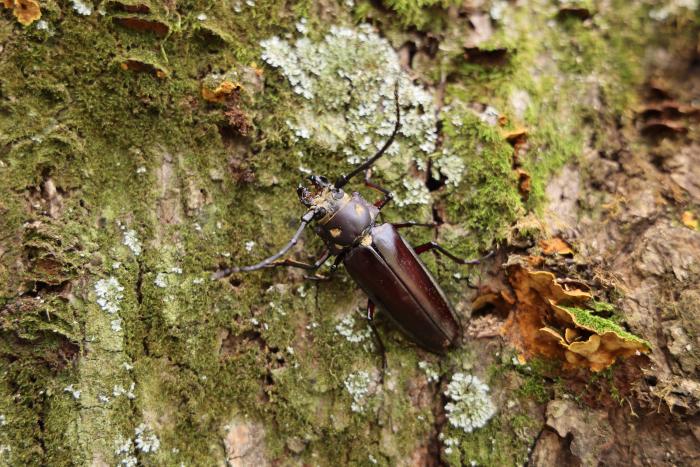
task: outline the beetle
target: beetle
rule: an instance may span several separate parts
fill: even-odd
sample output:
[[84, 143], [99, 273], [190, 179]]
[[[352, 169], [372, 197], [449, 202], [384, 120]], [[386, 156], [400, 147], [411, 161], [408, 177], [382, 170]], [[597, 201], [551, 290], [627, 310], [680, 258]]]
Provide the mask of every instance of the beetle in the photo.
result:
[[[480, 260], [464, 260], [454, 255], [433, 241], [412, 248], [398, 232], [400, 228], [415, 226], [436, 226], [432, 223], [405, 222], [401, 223], [378, 223], [377, 218], [381, 210], [394, 197], [390, 191], [371, 182], [371, 167], [390, 147], [401, 127], [398, 82], [394, 92], [396, 104], [396, 121], [392, 134], [376, 153], [348, 174], [340, 176], [333, 184], [324, 176], [312, 175], [308, 177], [312, 190], [300, 184], [297, 191], [300, 202], [308, 209], [301, 218], [299, 227], [289, 242], [275, 254], [254, 265], [221, 269], [213, 277], [219, 279], [234, 273], [284, 266], [315, 271], [332, 256], [336, 256], [330, 273], [342, 262], [349, 274], [368, 296], [367, 317], [384, 357], [384, 347], [372, 323], [376, 305], [380, 306], [400, 330], [414, 342], [430, 352], [441, 354], [457, 344], [461, 331], [461, 325], [450, 302], [434, 278], [419, 258], [420, 254], [434, 249], [457, 263], [467, 265], [478, 264]], [[326, 248], [314, 263], [309, 264], [290, 259], [281, 259], [298, 241], [305, 228], [315, 222], [315, 231], [324, 241]], [[348, 193], [342, 189], [351, 179], [365, 171], [364, 185], [380, 192], [384, 196], [375, 203], [367, 202], [358, 192]]]

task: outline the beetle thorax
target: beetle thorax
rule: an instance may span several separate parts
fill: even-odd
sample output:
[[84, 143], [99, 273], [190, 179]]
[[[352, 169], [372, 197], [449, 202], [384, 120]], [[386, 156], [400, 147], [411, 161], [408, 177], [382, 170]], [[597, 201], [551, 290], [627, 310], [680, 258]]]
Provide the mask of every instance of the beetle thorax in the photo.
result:
[[336, 195], [324, 196], [323, 205], [327, 212], [326, 216], [317, 222], [316, 233], [324, 239], [333, 253], [337, 254], [343, 249], [358, 243], [367, 235], [374, 223], [379, 210], [373, 205], [365, 200], [357, 193], [350, 195], [344, 192], [341, 198]]

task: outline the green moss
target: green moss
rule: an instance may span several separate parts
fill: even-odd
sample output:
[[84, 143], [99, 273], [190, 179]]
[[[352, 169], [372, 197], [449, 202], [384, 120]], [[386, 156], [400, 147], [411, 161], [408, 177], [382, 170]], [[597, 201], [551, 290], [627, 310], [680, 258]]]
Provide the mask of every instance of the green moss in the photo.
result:
[[528, 361], [526, 365], [517, 365], [512, 368], [524, 379], [516, 390], [518, 396], [528, 399], [532, 399], [541, 404], [543, 404], [552, 399], [553, 393], [552, 387], [556, 386], [560, 363], [555, 361], [536, 357]]
[[451, 432], [444, 437], [453, 437], [458, 442], [451, 452], [444, 455], [445, 459], [450, 466], [473, 465], [512, 465], [513, 461], [525, 463], [528, 457], [528, 449], [537, 433], [539, 424], [534, 421], [524, 414], [501, 413], [484, 427], [470, 434]]
[[456, 111], [447, 115], [444, 121], [443, 132], [446, 137], [445, 145], [449, 151], [463, 159], [467, 168], [462, 180], [456, 188], [445, 190], [441, 196], [446, 206], [447, 222], [460, 225], [467, 231], [453, 241], [459, 241], [460, 245], [452, 247], [459, 253], [473, 256], [476, 252], [505, 237], [509, 227], [522, 212], [520, 195], [518, 194], [515, 176], [512, 170], [512, 148], [503, 138], [498, 130], [481, 121], [477, 116], [468, 111]]
[[[252, 263], [280, 246], [293, 231], [301, 211], [293, 191], [300, 178], [299, 165], [330, 176], [341, 173], [347, 160], [329, 143], [338, 132], [337, 113], [322, 120], [326, 138], [294, 144], [286, 120], [300, 115], [298, 101], [283, 76], [270, 69], [263, 70], [264, 89], [239, 102], [252, 127], [247, 137], [227, 126], [226, 106], [201, 100], [202, 77], [261, 63], [259, 41], [294, 31], [295, 22], [307, 16], [311, 39], [321, 40], [330, 22], [348, 25], [350, 13], [335, 5], [300, 2], [257, 0], [255, 8], [208, 1], [179, 2], [176, 9], [151, 1], [152, 16], [170, 27], [166, 37], [126, 28], [113, 20], [125, 14], [115, 1], [106, 3], [106, 15], [79, 16], [68, 2], [49, 3], [42, 10], [49, 29], [21, 28], [12, 21], [0, 22], [0, 77], [0, 237], [3, 241], [0, 259], [0, 414], [7, 416], [0, 443], [11, 447], [0, 461], [16, 465], [118, 462], [117, 443], [134, 437], [134, 428], [145, 422], [158, 435], [162, 446], [156, 453], [138, 453], [143, 465], [210, 465], [224, 462], [221, 442], [227, 424], [244, 419], [263, 425], [270, 459], [330, 466], [340, 461], [365, 466], [370, 456], [388, 466], [408, 457], [434, 429], [432, 406], [415, 406], [412, 397], [420, 358], [428, 358], [379, 316], [390, 368], [385, 386], [370, 395], [365, 412], [355, 413], [343, 382], [350, 373], [362, 370], [376, 376], [382, 360], [366, 343], [353, 344], [336, 333], [337, 322], [366, 303], [344, 272], [329, 283], [303, 284], [300, 273], [268, 270], [219, 282], [208, 281], [212, 271], [222, 265]], [[440, 230], [448, 248], [468, 258], [506, 236], [510, 225], [527, 209], [541, 206], [546, 181], [556, 169], [576, 157], [586, 136], [579, 131], [585, 118], [598, 124], [623, 113], [639, 75], [634, 62], [640, 50], [625, 44], [642, 29], [641, 16], [606, 10], [593, 26], [566, 22], [545, 26], [553, 15], [539, 7], [512, 7], [513, 23], [495, 23], [495, 34], [479, 48], [505, 57], [498, 65], [464, 58], [465, 20], [444, 34], [443, 46], [424, 71], [425, 80], [446, 80], [445, 101], [454, 108], [442, 115], [444, 145], [466, 165], [463, 181], [432, 194], [451, 225]], [[491, 424], [470, 435], [460, 434], [461, 446], [450, 461], [499, 464], [522, 458], [533, 438], [527, 414], [502, 412]], [[399, 45], [406, 37], [402, 25], [439, 32], [450, 21], [447, 10], [454, 2], [391, 2], [384, 11], [360, 1], [354, 14], [371, 18]], [[532, 176], [532, 191], [526, 203], [518, 192], [513, 169], [513, 151], [497, 128], [481, 121], [470, 104], [490, 105], [509, 119], [504, 130], [527, 127], [529, 148], [522, 165]], [[124, 288], [119, 310], [122, 331], [114, 331], [112, 317], [95, 304], [95, 282], [113, 276]], [[603, 110], [591, 110], [582, 98], [591, 88], [581, 88], [581, 73], [602, 79]], [[387, 219], [426, 220], [432, 217], [431, 205], [387, 209]], [[461, 349], [437, 363], [445, 374], [476, 359], [474, 349]], [[464, 287], [435, 259], [428, 260], [451, 297], [460, 298]], [[525, 377], [523, 396], [544, 400], [547, 387], [537, 371]], [[50, 177], [62, 199], [55, 218], [48, 215], [50, 204], [42, 188]], [[164, 78], [120, 66], [129, 57], [167, 72]], [[412, 160], [402, 166], [379, 168], [385, 182], [401, 183]], [[122, 243], [124, 230], [134, 230], [143, 248], [138, 257]], [[310, 233], [303, 242], [309, 257], [322, 246]], [[432, 239], [432, 230], [407, 233], [415, 244]], [[529, 97], [523, 111], [513, 104], [513, 95], [522, 91]], [[537, 69], [553, 55], [558, 62], [553, 69]], [[297, 455], [288, 448], [300, 441], [304, 449]], [[78, 399], [64, 389], [70, 385], [82, 393]], [[257, 242], [251, 252], [244, 247], [250, 239]], [[114, 388], [129, 392], [132, 382], [134, 399]], [[240, 175], [247, 169], [255, 181]]]
[[576, 325], [594, 332], [600, 335], [610, 332], [615, 334], [624, 340], [635, 342], [644, 345], [650, 350], [651, 346], [649, 342], [634, 335], [625, 330], [618, 324], [612, 321], [593, 314], [587, 309], [572, 307], [560, 306], [564, 309], [569, 312], [572, 316]]
[[[453, 7], [459, 5], [459, 1], [453, 0], [386, 0], [381, 2], [383, 7], [390, 10], [392, 14], [390, 18], [396, 18], [403, 28], [414, 28], [420, 31], [428, 31], [439, 30], [445, 27], [448, 20], [446, 12], [449, 7]], [[366, 0], [362, 0], [357, 2], [355, 9], [355, 16], [360, 19], [365, 21], [371, 18], [379, 16], [385, 16], [385, 11], [381, 8], [377, 8], [376, 4]]]

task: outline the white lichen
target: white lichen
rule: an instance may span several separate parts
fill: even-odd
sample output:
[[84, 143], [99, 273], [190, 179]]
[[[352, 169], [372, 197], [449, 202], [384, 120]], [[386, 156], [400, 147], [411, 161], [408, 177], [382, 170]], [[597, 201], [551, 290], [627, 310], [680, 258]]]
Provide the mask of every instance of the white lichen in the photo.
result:
[[453, 427], [461, 429], [465, 432], [469, 433], [485, 425], [491, 417], [495, 415], [496, 409], [488, 394], [490, 388], [476, 376], [456, 372], [444, 393], [451, 399], [445, 406], [448, 420]]
[[490, 126], [496, 126], [499, 120], [500, 114], [497, 109], [491, 106], [487, 106], [482, 112], [478, 114], [479, 119]]
[[437, 382], [439, 379], [439, 372], [435, 369], [433, 365], [425, 361], [418, 362], [418, 366], [425, 374], [429, 382]]
[[122, 329], [122, 322], [121, 318], [119, 318], [112, 320], [110, 324], [112, 331], [116, 332], [120, 332]]
[[256, 242], [251, 240], [247, 241], [246, 241], [244, 245], [245, 250], [249, 252], [252, 251], [252, 250], [256, 244]]
[[160, 288], [167, 288], [168, 284], [168, 280], [167, 275], [161, 272], [159, 272], [156, 276], [154, 280], [154, 285], [155, 285]]
[[129, 439], [120, 438], [116, 444], [115, 455], [118, 460], [118, 466], [127, 467], [136, 467], [138, 464], [138, 460], [135, 455], [133, 440]]
[[137, 449], [145, 453], [151, 453], [157, 451], [160, 446], [160, 441], [150, 427], [143, 423], [135, 428], [135, 444]]
[[399, 206], [423, 204], [429, 204], [430, 200], [430, 192], [422, 181], [414, 178], [404, 178], [402, 182], [405, 190], [402, 194], [395, 194], [394, 199], [395, 203]]
[[355, 318], [351, 315], [344, 318], [337, 324], [335, 328], [337, 333], [342, 336], [348, 341], [352, 343], [359, 343], [371, 338], [371, 331], [367, 326], [362, 330], [355, 330], [356, 324]]
[[504, 13], [509, 6], [508, 2], [505, 0], [495, 0], [492, 4], [489, 13], [491, 17], [494, 21], [499, 21], [504, 18]]
[[121, 385], [114, 385], [112, 393], [114, 397], [118, 397], [125, 394], [127, 398], [131, 400], [135, 399], [135, 393], [133, 392], [135, 388], [135, 384], [136, 383], [132, 382], [128, 390]]
[[90, 5], [80, 0], [71, 0], [73, 10], [79, 14], [85, 16], [91, 16], [93, 9], [92, 5]]
[[94, 288], [97, 298], [96, 302], [102, 309], [104, 311], [110, 314], [116, 314], [119, 310], [119, 302], [124, 298], [122, 293], [124, 289], [115, 277], [110, 277], [107, 279], [101, 279], [97, 281]]
[[658, 2], [664, 5], [659, 8], [656, 8], [649, 11], [649, 17], [654, 20], [659, 21], [664, 21], [671, 17], [680, 14], [683, 9], [691, 11], [697, 10], [700, 5], [700, 0], [672, 0], [668, 2]]
[[451, 154], [447, 151], [443, 150], [441, 155], [434, 160], [432, 167], [432, 177], [436, 179], [440, 179], [442, 174], [446, 179], [445, 183], [449, 186], [458, 186], [462, 180], [466, 167], [463, 159], [456, 155]]
[[445, 447], [444, 452], [448, 455], [452, 453], [453, 451], [453, 446], [458, 446], [459, 444], [459, 440], [455, 438], [445, 438], [443, 437], [445, 436], [441, 437], [442, 443]]
[[81, 390], [75, 389], [72, 384], [70, 385], [69, 385], [64, 388], [64, 392], [68, 392], [72, 395], [74, 399], [78, 400], [80, 398], [81, 394]]
[[370, 389], [372, 381], [368, 372], [360, 370], [347, 376], [344, 382], [344, 386], [352, 398], [351, 411], [359, 413], [363, 412], [366, 406], [370, 392]]
[[[295, 120], [286, 122], [294, 135], [292, 139], [310, 139], [327, 148], [341, 151], [351, 163], [358, 163], [377, 151], [393, 132], [395, 121], [394, 85], [398, 82], [402, 125], [397, 139], [386, 154], [396, 157], [402, 171], [412, 161], [422, 161], [436, 150], [437, 134], [437, 117], [432, 95], [414, 82], [401, 68], [398, 55], [387, 40], [376, 33], [371, 26], [364, 24], [356, 28], [331, 26], [323, 40], [315, 42], [304, 35], [305, 25], [303, 21], [296, 25], [302, 36], [294, 40], [285, 40], [275, 36], [261, 42], [263, 60], [272, 67], [278, 68], [288, 80], [294, 92], [303, 98]], [[425, 197], [403, 196], [404, 204], [411, 204], [415, 201], [424, 202]]]
[[134, 229], [123, 232], [123, 239], [122, 243], [126, 246], [132, 251], [135, 256], [139, 256], [142, 250], [142, 247], [140, 242]]
[[0, 426], [5, 426], [7, 424], [6, 417], [4, 414], [0, 414]]
[[297, 31], [301, 34], [306, 35], [308, 32], [307, 19], [305, 18], [301, 18], [299, 22], [296, 23], [295, 27]]

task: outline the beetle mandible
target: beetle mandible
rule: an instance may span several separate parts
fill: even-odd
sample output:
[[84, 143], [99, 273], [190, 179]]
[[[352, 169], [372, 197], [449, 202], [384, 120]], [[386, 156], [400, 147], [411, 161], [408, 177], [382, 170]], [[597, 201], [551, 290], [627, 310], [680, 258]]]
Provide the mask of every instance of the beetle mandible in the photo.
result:
[[[371, 167], [392, 144], [401, 126], [397, 82], [394, 92], [396, 107], [396, 121], [392, 134], [376, 153], [348, 174], [340, 176], [335, 183], [330, 183], [326, 177], [315, 175], [308, 176], [312, 190], [300, 185], [297, 190], [299, 200], [308, 209], [301, 219], [300, 225], [290, 241], [277, 253], [254, 265], [228, 268], [218, 271], [213, 278], [218, 279], [234, 273], [284, 266], [315, 271], [333, 255], [335, 259], [331, 272], [342, 262], [349, 274], [368, 296], [367, 317], [383, 354], [383, 345], [372, 323], [376, 304], [383, 309], [399, 329], [413, 341], [428, 351], [441, 354], [456, 344], [461, 333], [461, 327], [453, 308], [443, 291], [418, 257], [423, 251], [436, 250], [459, 264], [478, 264], [479, 260], [462, 260], [432, 241], [413, 248], [398, 232], [399, 228], [414, 226], [432, 226], [436, 224], [411, 222], [377, 224], [378, 213], [393, 197], [390, 191], [371, 182]], [[282, 258], [298, 241], [303, 231], [311, 222], [316, 222], [315, 231], [324, 241], [326, 248], [318, 259], [312, 264]], [[367, 201], [356, 192], [349, 194], [342, 189], [351, 179], [365, 171], [365, 185], [382, 193], [384, 197], [373, 204]]]

